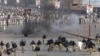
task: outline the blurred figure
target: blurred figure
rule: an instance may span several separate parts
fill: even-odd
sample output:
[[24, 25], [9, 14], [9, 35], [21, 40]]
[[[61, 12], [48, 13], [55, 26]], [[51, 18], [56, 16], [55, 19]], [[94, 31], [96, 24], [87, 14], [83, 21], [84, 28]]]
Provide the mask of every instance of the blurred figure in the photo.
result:
[[13, 51], [13, 50], [14, 49], [10, 48], [6, 50], [7, 55], [10, 56], [11, 56], [11, 55]]
[[81, 22], [82, 18], [79, 18], [79, 24], [81, 25], [83, 23]]
[[82, 48], [83, 44], [81, 40], [79, 41], [78, 42], [78, 46], [80, 51], [82, 51]]
[[24, 46], [25, 48], [26, 42], [25, 40], [21, 40], [20, 43], [20, 45], [22, 49], [22, 53], [24, 53], [25, 49]]
[[42, 43], [39, 39], [37, 43], [38, 46], [42, 44]]
[[71, 40], [70, 42], [69, 40], [69, 44], [68, 48], [69, 50], [67, 51], [71, 52], [74, 52], [75, 50], [74, 46], [77, 44], [75, 42]]
[[55, 51], [58, 51], [59, 49], [59, 44], [58, 40], [55, 40], [55, 44], [54, 42], [55, 47]]
[[9, 23], [10, 22], [8, 22], [10, 18], [10, 14], [7, 15], [6, 24], [8, 28]]
[[36, 42], [35, 44], [34, 40], [31, 40], [33, 41], [29, 44], [32, 46], [32, 51], [34, 51], [36, 46]]
[[49, 39], [47, 42], [48, 50], [49, 51], [53, 49], [53, 43], [54, 43], [53, 39]]
[[94, 47], [95, 47], [95, 45], [89, 38], [86, 43], [87, 47], [87, 51], [89, 52], [90, 56], [92, 52]]
[[0, 47], [2, 53], [4, 50], [4, 42], [2, 40], [0, 43], [0, 44], [1, 49]]
[[15, 42], [11, 42], [13, 51], [14, 51], [14, 56], [16, 56], [17, 44]]
[[100, 42], [100, 37], [98, 33], [95, 37], [97, 44], [99, 44]]
[[9, 41], [7, 44], [6, 42], [6, 49], [9, 49], [10, 47]]
[[67, 39], [63, 44], [63, 45], [66, 49], [66, 52], [68, 52], [68, 49], [69, 43]]
[[43, 44], [46, 44], [46, 40], [44, 39], [46, 39], [46, 35], [43, 35]]
[[37, 45], [35, 48], [36, 56], [39, 56], [40, 47]]
[[82, 41], [83, 43], [82, 47], [83, 45], [83, 49], [86, 49], [86, 39], [84, 37]]

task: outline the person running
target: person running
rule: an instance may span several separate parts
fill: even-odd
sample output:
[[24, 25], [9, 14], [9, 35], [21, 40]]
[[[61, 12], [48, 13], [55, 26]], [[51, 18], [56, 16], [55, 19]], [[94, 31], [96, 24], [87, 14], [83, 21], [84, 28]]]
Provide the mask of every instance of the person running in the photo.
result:
[[8, 56], [11, 56], [14, 51], [13, 52], [13, 48], [8, 48], [10, 49], [6, 49], [6, 52]]
[[48, 50], [49, 51], [53, 49], [53, 43], [54, 43], [53, 39], [49, 39], [47, 42]]
[[78, 46], [80, 51], [82, 51], [83, 42], [81, 41], [82, 40], [78, 41]]
[[87, 50], [91, 56], [91, 54], [95, 45], [93, 43], [89, 38], [86, 43], [87, 47]]
[[9, 49], [10, 47], [9, 41], [7, 44], [6, 42], [6, 49]]
[[46, 35], [43, 35], [43, 44], [46, 44], [46, 37], [47, 39]]
[[22, 49], [22, 53], [24, 53], [25, 49], [24, 46], [25, 48], [26, 42], [25, 40], [21, 40], [20, 43], [20, 45]]
[[34, 51], [36, 46], [36, 42], [35, 44], [34, 40], [31, 40], [33, 41], [29, 44], [32, 46], [32, 51]]
[[36, 56], [39, 56], [40, 47], [37, 45], [35, 48]]
[[4, 42], [2, 40], [0, 43], [1, 49], [0, 47], [1, 50], [1, 54], [4, 50]]
[[15, 42], [11, 42], [14, 53], [14, 56], [16, 56], [17, 44]]

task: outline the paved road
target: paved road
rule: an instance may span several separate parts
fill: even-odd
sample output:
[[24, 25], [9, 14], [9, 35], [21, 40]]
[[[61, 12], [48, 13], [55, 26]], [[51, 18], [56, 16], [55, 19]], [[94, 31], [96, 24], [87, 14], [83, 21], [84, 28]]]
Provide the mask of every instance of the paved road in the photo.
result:
[[[18, 35], [8, 34], [4, 35], [6, 34], [0, 34], [0, 40], [3, 40], [5, 43], [8, 42], [14, 41], [15, 42], [18, 44], [20, 43], [18, 42], [22, 39], [24, 39], [28, 42], [26, 42], [27, 44], [25, 48], [26, 52], [25, 50], [25, 53], [21, 53], [20, 49], [21, 51], [21, 49], [19, 45], [18, 46], [17, 56], [36, 56], [36, 53], [32, 51], [31, 50], [30, 42], [33, 40], [35, 40], [36, 43], [39, 39], [40, 40], [42, 41], [42, 38], [38, 36], [36, 37], [37, 36], [32, 37], [34, 36], [24, 37], [22, 35]], [[65, 48], [64, 47], [62, 51], [57, 51], [59, 52], [53, 51], [47, 52], [47, 46], [41, 45], [41, 50], [39, 54], [41, 56], [89, 56], [89, 53], [84, 51], [79, 52], [81, 51], [79, 51], [71, 53], [65, 52]], [[66, 39], [68, 40], [72, 40], [76, 41], [76, 44], [78, 40], [82, 38], [80, 38], [75, 37], [74, 39], [74, 36], [68, 35], [67, 35]], [[49, 37], [49, 35], [47, 39], [53, 38], [53, 40], [57, 39], [57, 37]], [[3, 54], [3, 56], [8, 56], [5, 54]], [[91, 54], [93, 55], [96, 53]], [[13, 55], [13, 54], [12, 53], [12, 55]]]
[[[14, 41], [15, 42], [18, 44], [20, 43], [18, 42], [22, 39], [26, 39], [27, 40], [27, 44], [25, 48], [26, 49], [25, 53], [21, 53], [19, 45], [18, 48], [19, 50], [17, 52], [17, 56], [36, 56], [36, 53], [31, 51], [31, 46], [29, 45], [32, 40], [35, 40], [36, 43], [39, 39], [40, 40], [42, 41], [42, 37], [41, 36], [43, 35], [39, 34], [41, 35], [31, 35], [28, 37], [27, 38], [22, 35], [18, 35], [10, 34], [3, 32], [4, 33], [0, 33], [0, 40], [3, 40], [5, 43], [8, 42]], [[80, 52], [68, 53], [65, 52], [65, 49], [62, 50], [62, 52], [57, 52], [53, 51], [51, 52], [47, 52], [46, 48], [47, 50], [47, 47], [45, 46], [41, 46], [40, 56], [90, 56], [88, 55], [89, 53], [82, 51], [84, 52]], [[57, 39], [57, 38], [59, 35], [64, 36], [68, 39], [66, 40], [72, 40], [76, 41], [77, 44], [77, 41], [81, 39], [81, 38], [75, 36], [69, 35], [65, 33], [61, 33], [63, 32], [59, 33], [55, 32], [53, 33], [47, 34], [48, 38], [47, 39], [53, 38], [54, 40]], [[88, 25], [86, 24], [84, 25], [80, 25], [80, 35], [87, 36], [88, 36], [88, 32], [87, 28], [88, 30]], [[95, 28], [93, 23], [91, 26], [92, 27], [91, 32], [92, 32], [92, 36], [95, 36]], [[77, 30], [72, 30], [70, 29], [67, 31], [75, 34], [79, 34], [78, 28]], [[99, 25], [100, 25], [100, 24], [95, 24], [97, 25], [96, 31], [99, 33], [100, 33], [100, 29], [99, 31], [100, 27]], [[91, 56], [96, 56], [94, 55], [98, 56], [95, 54], [100, 54], [97, 52], [93, 52]], [[3, 56], [6, 56], [6, 54], [3, 54]], [[10, 30], [12, 29], [10, 28], [9, 28]]]

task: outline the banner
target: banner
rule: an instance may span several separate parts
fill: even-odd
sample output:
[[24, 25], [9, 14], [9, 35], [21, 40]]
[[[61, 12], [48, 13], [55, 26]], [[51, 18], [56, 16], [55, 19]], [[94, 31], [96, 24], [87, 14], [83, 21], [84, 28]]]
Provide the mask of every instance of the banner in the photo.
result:
[[60, 1], [55, 1], [55, 8], [58, 9], [60, 8]]
[[89, 14], [93, 13], [93, 5], [89, 4], [87, 6], [87, 14]]
[[36, 6], [40, 6], [40, 0], [36, 0]]

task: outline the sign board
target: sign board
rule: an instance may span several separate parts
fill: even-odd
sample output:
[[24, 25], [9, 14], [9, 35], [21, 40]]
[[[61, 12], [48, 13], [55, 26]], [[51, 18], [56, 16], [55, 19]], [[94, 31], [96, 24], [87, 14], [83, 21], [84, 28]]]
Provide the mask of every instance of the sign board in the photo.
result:
[[87, 6], [87, 14], [89, 14], [93, 13], [93, 5], [89, 4]]
[[36, 0], [36, 6], [40, 6], [40, 0]]
[[60, 8], [60, 1], [55, 1], [55, 8], [58, 9]]

